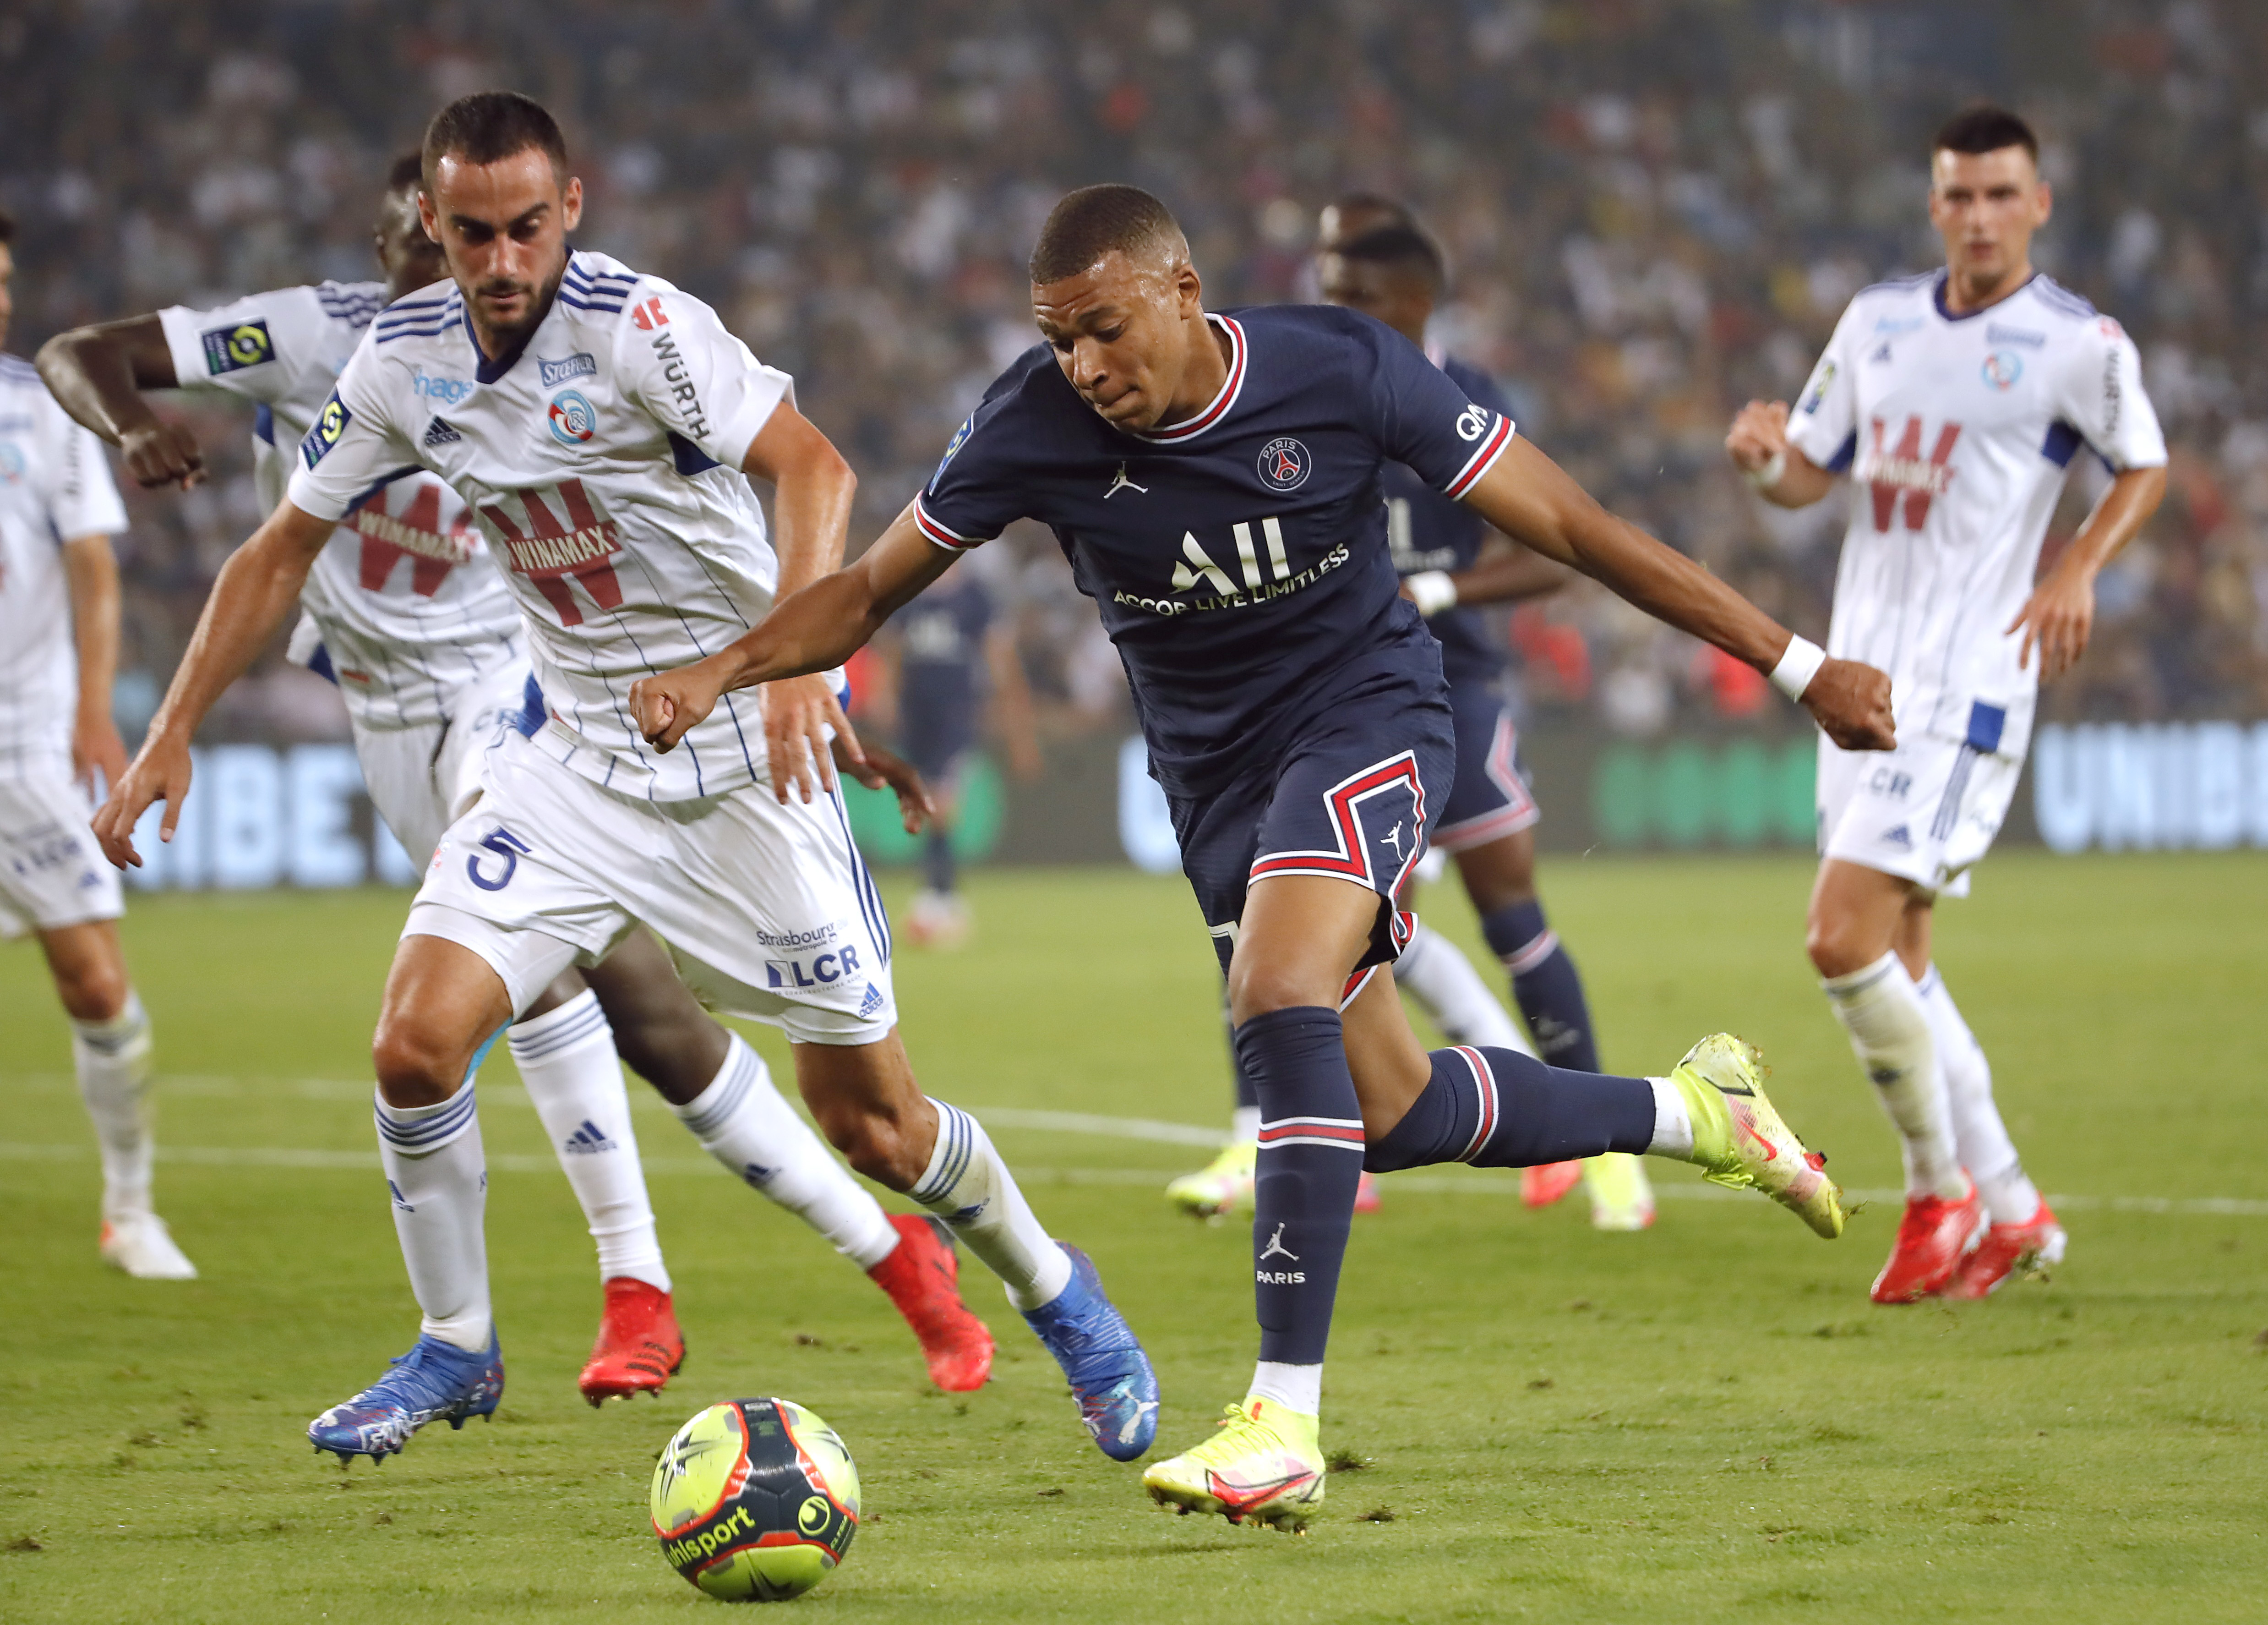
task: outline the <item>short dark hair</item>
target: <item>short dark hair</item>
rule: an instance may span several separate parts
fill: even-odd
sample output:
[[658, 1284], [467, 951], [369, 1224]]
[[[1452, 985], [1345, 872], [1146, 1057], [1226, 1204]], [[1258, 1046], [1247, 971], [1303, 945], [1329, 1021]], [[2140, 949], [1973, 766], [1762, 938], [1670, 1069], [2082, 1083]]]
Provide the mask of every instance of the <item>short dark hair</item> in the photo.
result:
[[1351, 261], [1383, 266], [1422, 279], [1437, 297], [1447, 286], [1447, 264], [1440, 249], [1427, 235], [1412, 225], [1393, 225], [1374, 227], [1327, 251]]
[[414, 151], [400, 154], [392, 163], [387, 173], [385, 191], [389, 196], [402, 190], [422, 187], [423, 181], [423, 154]]
[[1365, 190], [1355, 190], [1344, 193], [1333, 198], [1325, 207], [1344, 213], [1356, 211], [1377, 212], [1388, 217], [1391, 222], [1403, 225], [1415, 225], [1415, 214], [1404, 203], [1380, 193]]
[[1180, 226], [1164, 203], [1152, 194], [1127, 184], [1103, 184], [1080, 188], [1067, 195], [1049, 211], [1031, 255], [1028, 267], [1031, 284], [1041, 287], [1084, 272], [1110, 252], [1135, 253], [1182, 239]]
[[446, 155], [476, 165], [493, 164], [534, 147], [545, 152], [563, 184], [568, 166], [567, 148], [557, 123], [541, 104], [515, 92], [486, 91], [462, 97], [438, 113], [426, 129], [421, 153], [421, 181], [429, 193], [433, 188], [438, 164]]
[[1977, 105], [1952, 116], [1936, 133], [1931, 151], [1948, 151], [1968, 156], [1985, 153], [2021, 145], [2036, 165], [2039, 154], [2038, 138], [2027, 122], [2014, 114], [1992, 105]]
[[5, 209], [0, 209], [0, 244], [12, 243], [15, 231], [15, 219]]

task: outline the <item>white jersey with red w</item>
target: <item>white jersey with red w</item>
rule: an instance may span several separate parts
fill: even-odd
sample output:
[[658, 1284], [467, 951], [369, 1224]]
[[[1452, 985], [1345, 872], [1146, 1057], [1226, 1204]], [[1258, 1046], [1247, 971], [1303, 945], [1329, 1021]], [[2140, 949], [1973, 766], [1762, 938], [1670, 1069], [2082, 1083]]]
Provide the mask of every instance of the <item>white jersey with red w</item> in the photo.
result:
[[1943, 270], [1866, 288], [1851, 302], [1793, 412], [1788, 438], [1816, 465], [1852, 476], [1851, 516], [1839, 565], [1829, 646], [1832, 655], [1874, 665], [1891, 676], [1897, 729], [1961, 740], [1977, 750], [2021, 758], [2029, 739], [2036, 691], [2038, 659], [2019, 667], [2020, 638], [2005, 632], [2032, 590], [2044, 535], [2073, 457], [2088, 450], [2116, 472], [2166, 462], [2164, 438], [2141, 383], [2138, 351], [2117, 323], [2043, 275], [1988, 308], [1956, 316], [1947, 312]]
[[787, 374], [762, 366], [701, 301], [595, 253], [572, 254], [551, 308], [520, 349], [492, 363], [479, 350], [453, 283], [399, 300], [378, 317], [297, 450], [288, 498], [318, 518], [342, 517], [364, 492], [408, 463], [436, 472], [469, 502], [529, 625], [529, 652], [550, 713], [534, 745], [598, 784], [659, 801], [710, 797], [765, 779], [764, 740], [757, 695], [728, 694], [671, 755], [656, 755], [640, 738], [627, 705], [632, 682], [704, 656], [738, 637], [770, 609], [777, 572], [761, 508], [740, 467], [751, 442], [793, 387]]
[[[320, 637], [322, 654], [357, 724], [369, 731], [398, 729], [440, 721], [453, 693], [503, 661], [519, 658], [521, 631], [517, 609], [460, 499], [432, 476], [396, 465], [407, 476], [364, 491], [312, 567], [301, 601]], [[255, 423], [255, 476], [263, 509], [271, 511], [282, 496], [293, 454], [385, 300], [382, 284], [326, 284], [263, 292], [210, 311], [173, 307], [158, 313], [180, 386], [225, 393], [255, 402], [261, 409]], [[309, 659], [313, 639], [294, 639], [294, 658]]]

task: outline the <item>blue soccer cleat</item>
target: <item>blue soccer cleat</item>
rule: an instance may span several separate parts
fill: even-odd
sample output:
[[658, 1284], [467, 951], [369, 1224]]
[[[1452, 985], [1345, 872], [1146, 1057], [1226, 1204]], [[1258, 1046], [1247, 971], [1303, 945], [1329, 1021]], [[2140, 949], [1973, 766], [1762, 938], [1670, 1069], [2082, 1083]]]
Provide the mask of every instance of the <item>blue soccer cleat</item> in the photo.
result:
[[1159, 1388], [1155, 1374], [1136, 1335], [1106, 1296], [1095, 1267], [1083, 1250], [1058, 1243], [1072, 1265], [1071, 1281], [1055, 1300], [1022, 1316], [1060, 1365], [1080, 1407], [1082, 1420], [1098, 1446], [1113, 1459], [1128, 1462], [1141, 1456], [1152, 1444], [1156, 1434]]
[[369, 1455], [380, 1464], [388, 1453], [401, 1453], [410, 1436], [430, 1422], [446, 1419], [453, 1429], [460, 1429], [468, 1416], [490, 1416], [499, 1404], [505, 1380], [497, 1341], [493, 1331], [487, 1350], [475, 1354], [423, 1334], [408, 1353], [391, 1361], [389, 1371], [371, 1387], [323, 1413], [309, 1425], [308, 1435], [317, 1453], [334, 1451], [344, 1465], [355, 1455]]

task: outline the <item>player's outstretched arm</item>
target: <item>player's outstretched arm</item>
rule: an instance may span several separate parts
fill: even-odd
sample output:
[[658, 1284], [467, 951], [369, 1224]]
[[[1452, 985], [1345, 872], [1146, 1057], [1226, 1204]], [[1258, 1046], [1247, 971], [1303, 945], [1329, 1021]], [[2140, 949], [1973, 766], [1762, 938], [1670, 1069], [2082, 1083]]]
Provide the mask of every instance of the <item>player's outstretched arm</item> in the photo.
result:
[[[1793, 634], [1703, 567], [1606, 511], [1542, 451], [1517, 438], [1463, 499], [1510, 537], [1598, 580], [1629, 602], [1770, 674], [1793, 642]], [[1889, 679], [1869, 666], [1826, 658], [1800, 691], [1800, 701], [1831, 739], [1846, 750], [1889, 750], [1895, 743]]]
[[2004, 632], [2022, 634], [2019, 665], [2029, 666], [2035, 645], [2039, 648], [2042, 680], [2052, 679], [2078, 662], [2089, 641], [2095, 603], [2095, 582], [2099, 571], [2126, 545], [2157, 509], [2167, 490], [2168, 469], [2164, 465], [2131, 469], [2115, 476], [2079, 531]]
[[841, 665], [868, 640], [890, 615], [940, 576], [954, 557], [929, 541], [916, 525], [910, 504], [858, 560], [784, 598], [749, 633], [703, 660], [632, 684], [631, 707], [644, 739], [666, 752], [709, 714], [721, 693]]
[[1822, 499], [1832, 489], [1836, 476], [1815, 465], [1787, 437], [1790, 410], [1786, 403], [1751, 401], [1736, 415], [1726, 439], [1727, 455], [1764, 499], [1784, 508], [1801, 508]]
[[117, 784], [127, 768], [126, 754], [113, 716], [113, 695], [121, 627], [121, 601], [118, 570], [108, 535], [92, 534], [66, 539], [60, 549], [71, 611], [78, 683], [77, 712], [72, 734], [73, 776], [92, 794], [98, 773], [105, 787]]
[[293, 607], [316, 556], [333, 533], [334, 523], [308, 514], [286, 500], [223, 566], [196, 628], [140, 750], [92, 823], [105, 855], [117, 867], [138, 867], [142, 861], [131, 838], [143, 812], [160, 799], [166, 803], [159, 836], [171, 840], [190, 781], [189, 744], [198, 727], [225, 689], [249, 666]]
[[39, 351], [35, 364], [54, 396], [70, 416], [120, 451], [129, 473], [144, 489], [178, 484], [184, 491], [202, 482], [207, 476], [200, 447], [188, 428], [159, 418], [140, 392], [179, 387], [174, 363], [158, 316], [150, 314], [70, 330], [53, 338]]

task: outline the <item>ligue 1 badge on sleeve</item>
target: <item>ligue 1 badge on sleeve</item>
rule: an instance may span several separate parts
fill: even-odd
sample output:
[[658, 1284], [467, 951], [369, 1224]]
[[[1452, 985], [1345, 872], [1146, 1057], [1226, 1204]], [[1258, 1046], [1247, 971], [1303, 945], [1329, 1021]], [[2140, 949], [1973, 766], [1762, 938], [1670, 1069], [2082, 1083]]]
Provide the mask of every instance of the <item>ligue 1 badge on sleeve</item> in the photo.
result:
[[1265, 484], [1272, 490], [1286, 492], [1295, 490], [1305, 483], [1311, 470], [1312, 460], [1307, 447], [1299, 439], [1286, 436], [1273, 439], [1262, 449], [1257, 461], [1258, 472]]

